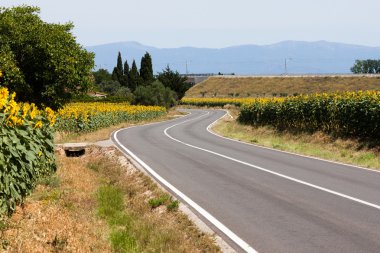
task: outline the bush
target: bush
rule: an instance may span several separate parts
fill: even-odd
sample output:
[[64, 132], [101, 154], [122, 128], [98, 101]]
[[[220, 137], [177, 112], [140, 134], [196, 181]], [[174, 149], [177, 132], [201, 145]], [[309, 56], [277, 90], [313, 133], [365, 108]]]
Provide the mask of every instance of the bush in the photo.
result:
[[154, 81], [151, 85], [145, 86], [138, 86], [134, 92], [135, 100], [134, 102], [137, 104], [146, 105], [150, 105], [163, 106], [167, 108], [174, 106], [176, 103], [176, 98], [175, 100], [176, 94], [170, 88], [166, 87], [159, 81]]
[[10, 96], [7, 88], [0, 88], [0, 156], [0, 214], [5, 214], [10, 215], [15, 211], [16, 205], [21, 204], [26, 196], [30, 193], [35, 186], [38, 180], [50, 174], [56, 170], [53, 139], [53, 125], [55, 121], [55, 116], [53, 111], [48, 108], [44, 112], [38, 111], [34, 105], [24, 104], [19, 104], [14, 101], [15, 97], [15, 93]]

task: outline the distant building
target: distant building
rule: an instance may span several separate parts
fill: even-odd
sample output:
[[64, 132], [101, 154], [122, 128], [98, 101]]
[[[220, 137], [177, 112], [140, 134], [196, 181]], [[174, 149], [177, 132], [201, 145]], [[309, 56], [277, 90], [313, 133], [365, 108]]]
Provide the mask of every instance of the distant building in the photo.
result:
[[108, 94], [97, 92], [90, 92], [86, 94], [88, 95], [88, 96], [101, 99], [106, 98]]

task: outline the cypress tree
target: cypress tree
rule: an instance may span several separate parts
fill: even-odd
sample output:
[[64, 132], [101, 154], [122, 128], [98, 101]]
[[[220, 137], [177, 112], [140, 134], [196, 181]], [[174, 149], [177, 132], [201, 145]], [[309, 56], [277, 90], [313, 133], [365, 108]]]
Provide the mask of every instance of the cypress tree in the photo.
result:
[[141, 62], [140, 75], [142, 79], [145, 84], [149, 84], [154, 81], [153, 73], [152, 60], [152, 59], [149, 53], [147, 51], [143, 57], [142, 56]]
[[123, 74], [122, 72], [121, 82], [119, 83], [124, 86], [129, 87], [129, 66], [127, 60], [124, 63]]
[[132, 91], [133, 91], [139, 86], [142, 84], [142, 80], [139, 74], [135, 60], [133, 60], [132, 66], [130, 71], [129, 74], [129, 86]]
[[123, 66], [122, 59], [120, 51], [118, 54], [117, 63], [117, 70], [119, 75], [120, 73], [119, 77], [121, 77], [122, 76], [124, 71], [123, 70]]
[[119, 81], [119, 77], [117, 68], [115, 66], [112, 72], [112, 80], [115, 81]]
[[112, 74], [112, 78], [114, 81], [118, 81], [121, 85], [122, 81], [123, 71], [123, 66], [122, 61], [121, 54], [119, 51], [117, 61], [117, 65], [113, 70]]
[[130, 72], [129, 67], [127, 60], [126, 60], [124, 64], [124, 70], [123, 74], [124, 76], [128, 76], [129, 74], [129, 70]]

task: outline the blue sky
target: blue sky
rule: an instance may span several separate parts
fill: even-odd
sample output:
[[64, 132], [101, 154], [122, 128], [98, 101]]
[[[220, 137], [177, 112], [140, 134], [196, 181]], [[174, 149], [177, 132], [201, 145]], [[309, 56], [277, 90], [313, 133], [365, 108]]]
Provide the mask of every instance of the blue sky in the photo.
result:
[[177, 0], [109, 0], [105, 1], [91, 0], [0, 0], [0, 6], [8, 7], [20, 4], [27, 4], [41, 7], [41, 17], [48, 22], [63, 22], [72, 21], [75, 25], [74, 33], [80, 43], [86, 46], [123, 41], [137, 41], [147, 45], [159, 47], [174, 47], [189, 46], [218, 48], [235, 45], [250, 44], [269, 44], [287, 40], [295, 40], [312, 41], [323, 40], [373, 46], [380, 46], [380, 35], [378, 31], [380, 22], [380, 0], [289, 0], [285, 1], [277, 0], [236, 0], [232, 1], [220, 0], [193, 0], [189, 1]]

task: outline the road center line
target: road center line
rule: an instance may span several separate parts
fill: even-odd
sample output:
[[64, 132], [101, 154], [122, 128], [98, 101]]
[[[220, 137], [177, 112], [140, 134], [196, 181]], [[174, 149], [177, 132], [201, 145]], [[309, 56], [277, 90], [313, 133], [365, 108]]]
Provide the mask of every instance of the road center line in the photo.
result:
[[[200, 118], [201, 117], [196, 118], [187, 120], [173, 125], [169, 127], [164, 130], [164, 134], [169, 138], [177, 142], [192, 148], [196, 149], [227, 159], [235, 162], [241, 164], [254, 168], [258, 170], [263, 171], [294, 182], [311, 187], [312, 188], [320, 190], [340, 197], [345, 198], [358, 203], [380, 210], [380, 206], [360, 199], [344, 194], [334, 191], [330, 189], [326, 188], [303, 181], [271, 170], [252, 164], [222, 154], [206, 149], [192, 145], [177, 139], [168, 134], [168, 130], [175, 127], [183, 124], [190, 121]], [[209, 115], [209, 112], [206, 114], [205, 115]]]

